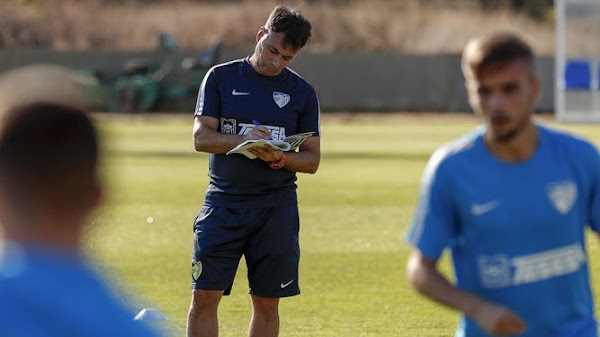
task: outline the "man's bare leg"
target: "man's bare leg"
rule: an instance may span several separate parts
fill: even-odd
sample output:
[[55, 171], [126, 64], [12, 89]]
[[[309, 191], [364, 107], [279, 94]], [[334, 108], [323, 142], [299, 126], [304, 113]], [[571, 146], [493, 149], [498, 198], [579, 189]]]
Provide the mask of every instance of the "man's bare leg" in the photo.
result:
[[279, 319], [278, 310], [279, 298], [268, 298], [251, 295], [253, 307], [253, 312], [248, 335], [250, 337], [277, 337], [279, 333]]
[[223, 295], [223, 291], [203, 290], [193, 290], [190, 309], [188, 314], [187, 329], [187, 337], [218, 337], [218, 305]]

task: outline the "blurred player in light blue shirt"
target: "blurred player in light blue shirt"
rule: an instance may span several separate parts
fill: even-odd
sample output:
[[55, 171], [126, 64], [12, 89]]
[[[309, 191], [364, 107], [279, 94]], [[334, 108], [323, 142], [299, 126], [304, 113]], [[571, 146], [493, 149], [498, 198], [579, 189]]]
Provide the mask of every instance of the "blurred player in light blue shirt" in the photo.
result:
[[80, 337], [135, 336], [153, 337], [157, 334], [133, 320], [133, 314], [110, 291], [107, 285], [85, 265], [80, 248], [82, 228], [86, 218], [100, 201], [101, 189], [97, 176], [98, 146], [96, 132], [89, 118], [79, 109], [49, 103], [32, 103], [0, 114], [0, 226], [2, 230], [0, 245], [0, 337], [57, 337], [76, 336]]
[[[463, 316], [456, 336], [597, 337], [597, 327], [589, 278], [584, 229], [589, 226], [596, 233], [600, 232], [600, 157], [595, 147], [583, 139], [534, 123], [533, 106], [540, 93], [541, 84], [534, 73], [534, 55], [527, 43], [513, 34], [495, 34], [484, 38], [472, 40], [464, 50], [462, 63], [470, 104], [485, 123], [480, 128], [456, 141], [437, 150], [431, 158], [424, 172], [419, 202], [407, 238], [413, 249], [407, 265], [408, 280], [416, 290], [435, 301], [462, 312]], [[452, 285], [437, 269], [437, 261], [445, 248], [451, 251], [457, 283]]]

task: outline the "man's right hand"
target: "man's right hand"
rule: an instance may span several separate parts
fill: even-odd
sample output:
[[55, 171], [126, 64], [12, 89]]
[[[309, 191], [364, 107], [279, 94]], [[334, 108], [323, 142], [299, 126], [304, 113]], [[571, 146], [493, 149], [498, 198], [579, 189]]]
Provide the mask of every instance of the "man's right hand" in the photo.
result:
[[250, 133], [246, 134], [245, 136], [245, 140], [252, 140], [263, 139], [267, 140], [271, 138], [271, 134], [269, 130], [264, 126], [254, 126], [250, 132]]
[[450, 283], [437, 269], [437, 261], [426, 256], [417, 248], [413, 248], [410, 255], [407, 265], [407, 275], [409, 282], [417, 291], [439, 303], [462, 312], [473, 320], [483, 329], [490, 334], [501, 336], [508, 336], [523, 333], [526, 329], [526, 323], [508, 308], [489, 302], [475, 295], [458, 288]]
[[525, 322], [513, 312], [505, 307], [489, 303], [485, 303], [478, 308], [473, 318], [485, 331], [493, 335], [502, 336], [509, 336], [523, 333], [527, 328]]

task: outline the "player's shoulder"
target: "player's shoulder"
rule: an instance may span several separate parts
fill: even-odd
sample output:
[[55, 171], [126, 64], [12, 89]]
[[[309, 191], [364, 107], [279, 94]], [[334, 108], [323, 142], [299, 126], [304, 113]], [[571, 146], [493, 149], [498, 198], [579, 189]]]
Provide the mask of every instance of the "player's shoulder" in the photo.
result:
[[577, 156], [582, 155], [586, 153], [590, 155], [596, 155], [598, 151], [594, 145], [584, 136], [570, 131], [553, 127], [538, 123], [537, 125], [538, 129], [544, 138], [548, 140], [552, 147], [558, 149], [562, 149], [567, 153]]
[[461, 162], [477, 153], [477, 144], [483, 135], [483, 128], [480, 127], [438, 148], [431, 157], [430, 162], [434, 163], [437, 166], [444, 164], [447, 165], [457, 162]]
[[299, 73], [292, 69], [288, 67], [285, 67], [286, 71], [289, 72], [289, 76], [297, 80], [305, 83], [308, 84], [308, 82], [304, 79], [302, 75], [299, 74]]
[[443, 181], [447, 181], [452, 179], [456, 176], [456, 172], [460, 172], [465, 166], [478, 160], [473, 156], [477, 154], [478, 144], [481, 140], [482, 134], [481, 127], [476, 130], [466, 134], [461, 137], [442, 146], [435, 150], [429, 159], [424, 171], [423, 178], [423, 182], [429, 182], [433, 180]]
[[314, 91], [313, 87], [304, 77], [294, 70], [286, 66], [285, 70], [288, 74], [288, 81], [292, 82], [293, 83], [300, 87], [305, 88], [309, 90]]
[[209, 72], [218, 73], [226, 73], [232, 71], [234, 71], [244, 66], [245, 60], [246, 59], [237, 59], [225, 62], [213, 66], [209, 71]]

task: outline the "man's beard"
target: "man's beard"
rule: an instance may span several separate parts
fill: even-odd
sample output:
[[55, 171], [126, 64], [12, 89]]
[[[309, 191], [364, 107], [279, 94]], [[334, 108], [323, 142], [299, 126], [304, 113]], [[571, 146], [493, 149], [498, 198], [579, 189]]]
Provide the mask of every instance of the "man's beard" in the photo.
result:
[[[499, 143], [507, 143], [511, 141], [520, 134], [524, 130], [525, 130], [528, 124], [527, 119], [523, 119], [519, 121], [519, 123], [514, 128], [502, 134], [495, 133], [492, 127], [492, 136], [494, 140], [495, 141]], [[492, 116], [492, 120], [493, 122], [493, 118]]]

